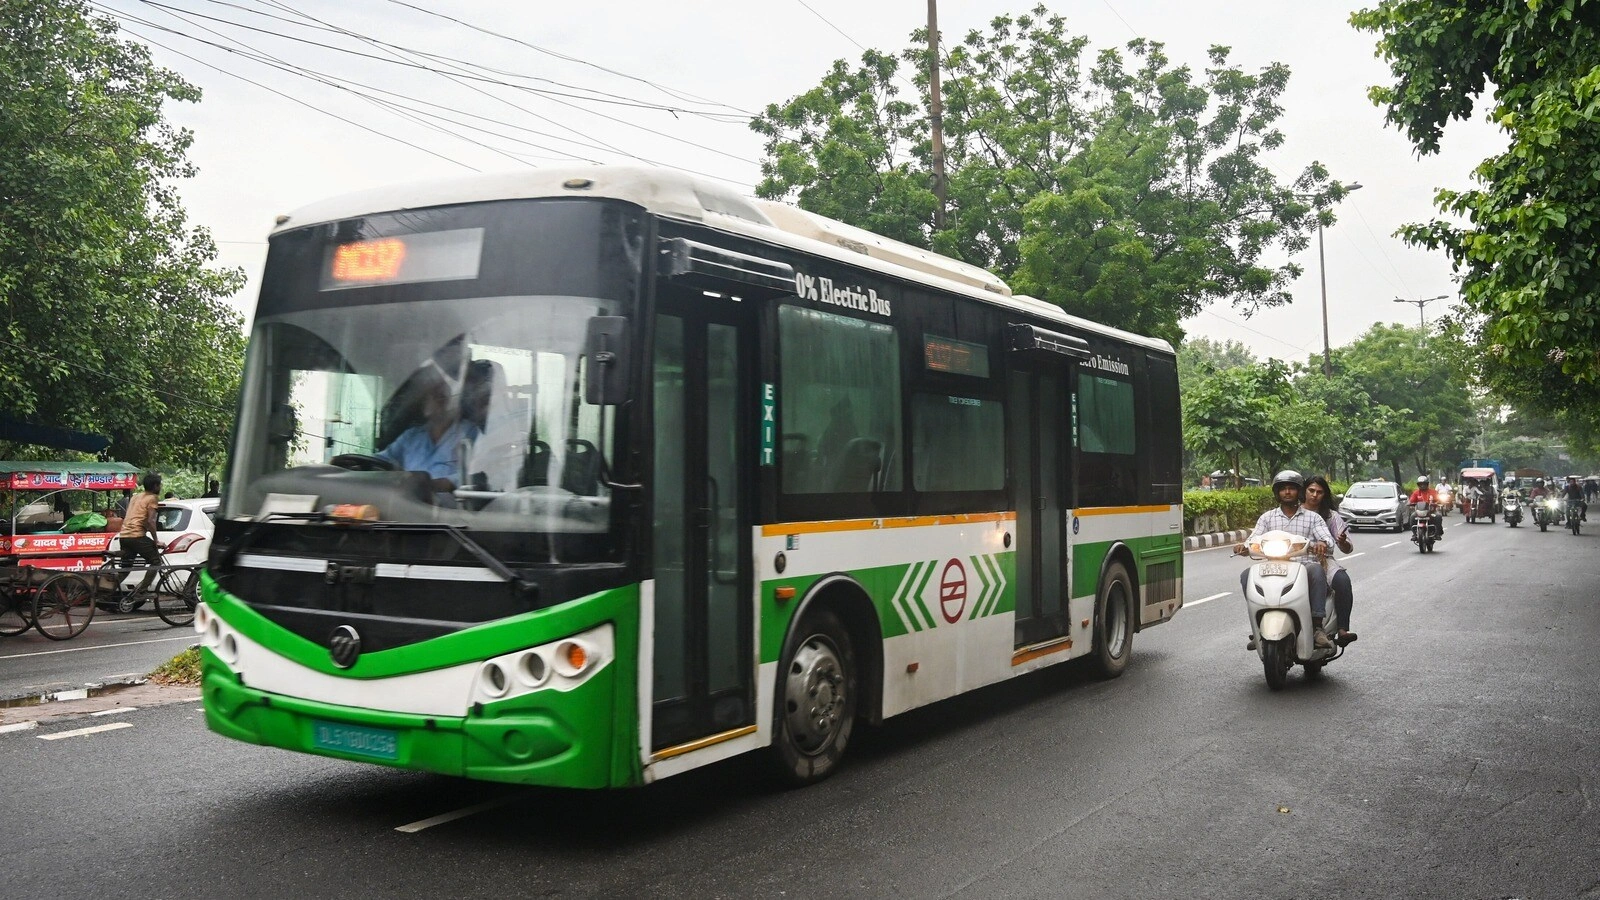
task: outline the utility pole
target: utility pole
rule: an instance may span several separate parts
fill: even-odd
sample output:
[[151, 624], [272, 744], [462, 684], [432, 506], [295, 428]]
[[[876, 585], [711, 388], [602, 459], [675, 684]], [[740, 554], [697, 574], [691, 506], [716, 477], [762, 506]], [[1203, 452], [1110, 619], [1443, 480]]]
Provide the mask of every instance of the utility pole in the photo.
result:
[[944, 228], [947, 195], [945, 165], [942, 137], [942, 105], [940, 87], [939, 33], [937, 26], [936, 0], [928, 0], [928, 25], [930, 109], [933, 188], [937, 202], [934, 214], [934, 226], [937, 231]]

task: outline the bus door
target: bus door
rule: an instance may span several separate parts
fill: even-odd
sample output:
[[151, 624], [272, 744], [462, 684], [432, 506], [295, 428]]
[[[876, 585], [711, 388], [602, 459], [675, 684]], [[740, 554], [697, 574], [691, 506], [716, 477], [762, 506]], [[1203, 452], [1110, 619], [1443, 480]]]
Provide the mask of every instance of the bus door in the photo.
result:
[[1015, 646], [1026, 647], [1068, 635], [1069, 545], [1066, 514], [1069, 507], [1070, 423], [1071, 378], [1076, 367], [1071, 361], [1053, 356], [1028, 360], [1010, 372], [1008, 387], [1008, 448], [1013, 502], [1017, 511], [1015, 570], [1016, 603]]
[[755, 420], [753, 303], [662, 284], [654, 328], [653, 614], [653, 661], [650, 748], [657, 751], [755, 724], [750, 505]]

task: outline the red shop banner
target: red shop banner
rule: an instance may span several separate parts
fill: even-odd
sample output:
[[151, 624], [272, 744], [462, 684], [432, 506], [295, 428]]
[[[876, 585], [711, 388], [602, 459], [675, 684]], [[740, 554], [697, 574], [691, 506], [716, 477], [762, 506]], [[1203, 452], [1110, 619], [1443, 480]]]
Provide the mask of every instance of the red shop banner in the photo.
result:
[[14, 472], [0, 475], [0, 487], [12, 490], [46, 491], [65, 490], [135, 490], [140, 486], [138, 473], [73, 473], [51, 472]]
[[0, 553], [24, 557], [51, 555], [104, 554], [115, 535], [110, 532], [88, 532], [86, 533], [63, 534], [20, 535], [13, 537], [0, 537]]
[[102, 557], [85, 557], [76, 557], [23, 558], [19, 560], [19, 565], [25, 565], [41, 569], [56, 570], [72, 572], [85, 572], [98, 569], [103, 561]]

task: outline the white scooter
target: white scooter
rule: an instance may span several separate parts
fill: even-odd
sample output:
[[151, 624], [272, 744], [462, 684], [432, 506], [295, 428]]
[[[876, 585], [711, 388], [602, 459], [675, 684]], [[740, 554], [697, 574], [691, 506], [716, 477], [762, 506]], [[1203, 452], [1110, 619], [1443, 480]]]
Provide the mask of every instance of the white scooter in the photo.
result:
[[[1280, 690], [1285, 686], [1289, 669], [1296, 664], [1302, 665], [1308, 678], [1319, 677], [1323, 666], [1343, 655], [1343, 647], [1317, 648], [1314, 643], [1312, 611], [1305, 568], [1300, 559], [1309, 553], [1307, 538], [1276, 530], [1260, 535], [1247, 551], [1251, 559], [1262, 560], [1249, 567], [1244, 582], [1246, 608], [1251, 628], [1250, 649], [1255, 649], [1261, 660], [1269, 689]], [[1339, 626], [1330, 595], [1322, 630], [1332, 644]]]

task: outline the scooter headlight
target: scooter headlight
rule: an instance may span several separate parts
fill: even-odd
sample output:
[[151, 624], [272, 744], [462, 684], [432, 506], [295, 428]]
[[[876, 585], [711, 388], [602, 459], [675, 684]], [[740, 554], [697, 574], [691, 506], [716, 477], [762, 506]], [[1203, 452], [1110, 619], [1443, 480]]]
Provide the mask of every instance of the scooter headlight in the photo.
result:
[[1286, 558], [1290, 551], [1290, 542], [1282, 539], [1263, 540], [1259, 545], [1262, 554], [1268, 558], [1279, 559]]

